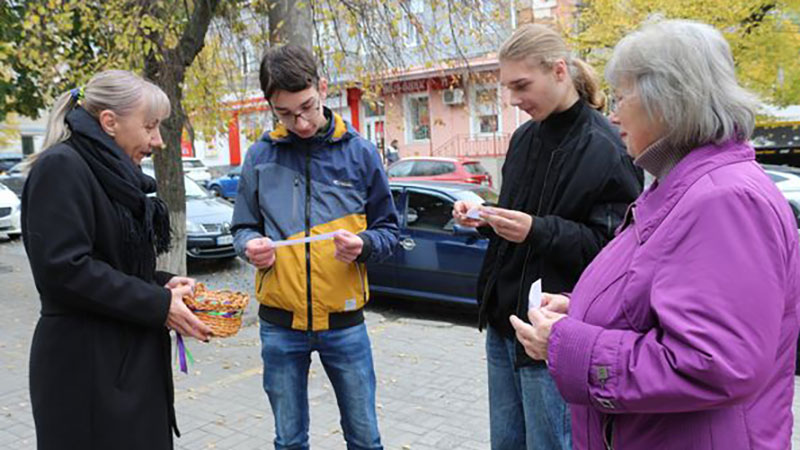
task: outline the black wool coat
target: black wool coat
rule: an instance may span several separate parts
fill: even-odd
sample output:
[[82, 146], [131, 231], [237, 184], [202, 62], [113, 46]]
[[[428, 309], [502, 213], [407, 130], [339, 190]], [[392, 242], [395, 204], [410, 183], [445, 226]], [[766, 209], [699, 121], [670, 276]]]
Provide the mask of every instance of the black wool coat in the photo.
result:
[[41, 315], [33, 337], [30, 360], [30, 391], [39, 449], [156, 450], [172, 448], [172, 430], [177, 432], [174, 415], [169, 333], [165, 326], [171, 298], [170, 291], [163, 286], [172, 275], [158, 271], [141, 278], [125, 274], [134, 271], [123, 247], [118, 216], [110, 199], [82, 156], [66, 142], [45, 151], [30, 172], [22, 195], [22, 233], [35, 284], [41, 298]]

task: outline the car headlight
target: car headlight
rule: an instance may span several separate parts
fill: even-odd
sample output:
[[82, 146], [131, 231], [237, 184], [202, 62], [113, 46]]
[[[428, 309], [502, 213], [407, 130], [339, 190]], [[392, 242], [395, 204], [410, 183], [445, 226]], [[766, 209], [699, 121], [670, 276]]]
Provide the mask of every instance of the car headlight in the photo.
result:
[[191, 220], [187, 220], [186, 223], [186, 232], [188, 233], [197, 234], [204, 233], [205, 231], [201, 225], [190, 221]]

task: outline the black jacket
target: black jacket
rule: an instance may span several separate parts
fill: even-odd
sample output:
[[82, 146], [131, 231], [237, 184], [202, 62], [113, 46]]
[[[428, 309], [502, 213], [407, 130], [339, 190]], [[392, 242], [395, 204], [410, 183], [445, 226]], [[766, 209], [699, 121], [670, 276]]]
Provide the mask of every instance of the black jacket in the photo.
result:
[[170, 291], [163, 287], [171, 275], [160, 271], [141, 278], [124, 273], [133, 271], [131, 259], [124, 250], [119, 220], [111, 201], [84, 159], [68, 144], [62, 143], [44, 152], [30, 173], [22, 195], [22, 225], [23, 237], [34, 280], [41, 299], [41, 315], [32, 340], [30, 364], [30, 390], [39, 449], [140, 449], [172, 449], [172, 430], [175, 425], [169, 335], [165, 326], [171, 298]]
[[[544, 187], [539, 194], [528, 199], [524, 211], [534, 216], [531, 232], [518, 249], [525, 252], [524, 265], [518, 269], [522, 280], [516, 308], [517, 316], [527, 321], [527, 298], [531, 283], [541, 278], [544, 292], [558, 293], [571, 291], [583, 271], [599, 251], [613, 236], [629, 204], [635, 200], [642, 188], [642, 172], [634, 166], [631, 159], [626, 153], [618, 133], [600, 113], [585, 105], [567, 137], [551, 154], [546, 164]], [[531, 162], [538, 158], [527, 158], [526, 152], [539, 148], [539, 122], [529, 121], [518, 128], [512, 137], [502, 171], [502, 186], [498, 202], [498, 207], [509, 208], [525, 183], [532, 182], [525, 177], [526, 161]], [[506, 253], [509, 244], [486, 227], [480, 230], [491, 238], [478, 281], [477, 296], [479, 306], [479, 326], [482, 330], [487, 324], [488, 309], [495, 305], [495, 284], [500, 267], [507, 263]], [[517, 343], [517, 365], [531, 364], [521, 345]]]

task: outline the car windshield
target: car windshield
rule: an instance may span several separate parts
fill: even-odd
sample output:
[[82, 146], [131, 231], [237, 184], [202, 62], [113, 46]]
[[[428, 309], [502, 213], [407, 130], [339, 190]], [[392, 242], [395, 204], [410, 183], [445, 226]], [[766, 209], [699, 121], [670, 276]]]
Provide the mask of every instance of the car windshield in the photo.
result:
[[471, 162], [469, 163], [464, 163], [463, 166], [468, 173], [476, 175], [485, 175], [489, 172], [478, 162]]
[[208, 192], [204, 190], [201, 186], [194, 181], [187, 177], [184, 177], [185, 188], [186, 198], [205, 198], [209, 197]]
[[203, 163], [201, 161], [197, 160], [183, 160], [183, 168], [186, 169], [192, 169], [203, 168], [205, 167]]

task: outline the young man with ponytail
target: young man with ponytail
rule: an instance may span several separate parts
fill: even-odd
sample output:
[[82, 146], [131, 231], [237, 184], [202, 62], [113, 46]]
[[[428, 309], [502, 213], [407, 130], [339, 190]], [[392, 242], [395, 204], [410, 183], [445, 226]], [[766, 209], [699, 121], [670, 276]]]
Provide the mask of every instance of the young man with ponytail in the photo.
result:
[[[605, 104], [594, 71], [584, 62], [574, 58], [561, 37], [547, 26], [530, 24], [519, 27], [500, 49], [500, 83], [509, 90], [511, 104], [529, 114], [531, 119], [519, 127], [512, 137], [502, 171], [503, 183], [497, 207], [480, 207], [480, 219], [467, 218], [467, 212], [478, 205], [457, 201], [452, 214], [461, 225], [476, 227], [491, 239], [478, 282], [479, 327], [487, 330], [486, 346], [488, 370], [491, 445], [493, 450], [571, 449], [569, 413], [550, 376], [546, 364], [529, 358], [515, 336], [509, 317], [516, 316], [528, 321], [528, 294], [534, 281], [541, 279], [543, 292], [569, 292], [592, 259], [612, 237], [626, 210], [641, 191], [642, 177], [626, 153], [619, 134], [599, 111]], [[558, 308], [562, 305], [544, 303], [544, 308]]]

